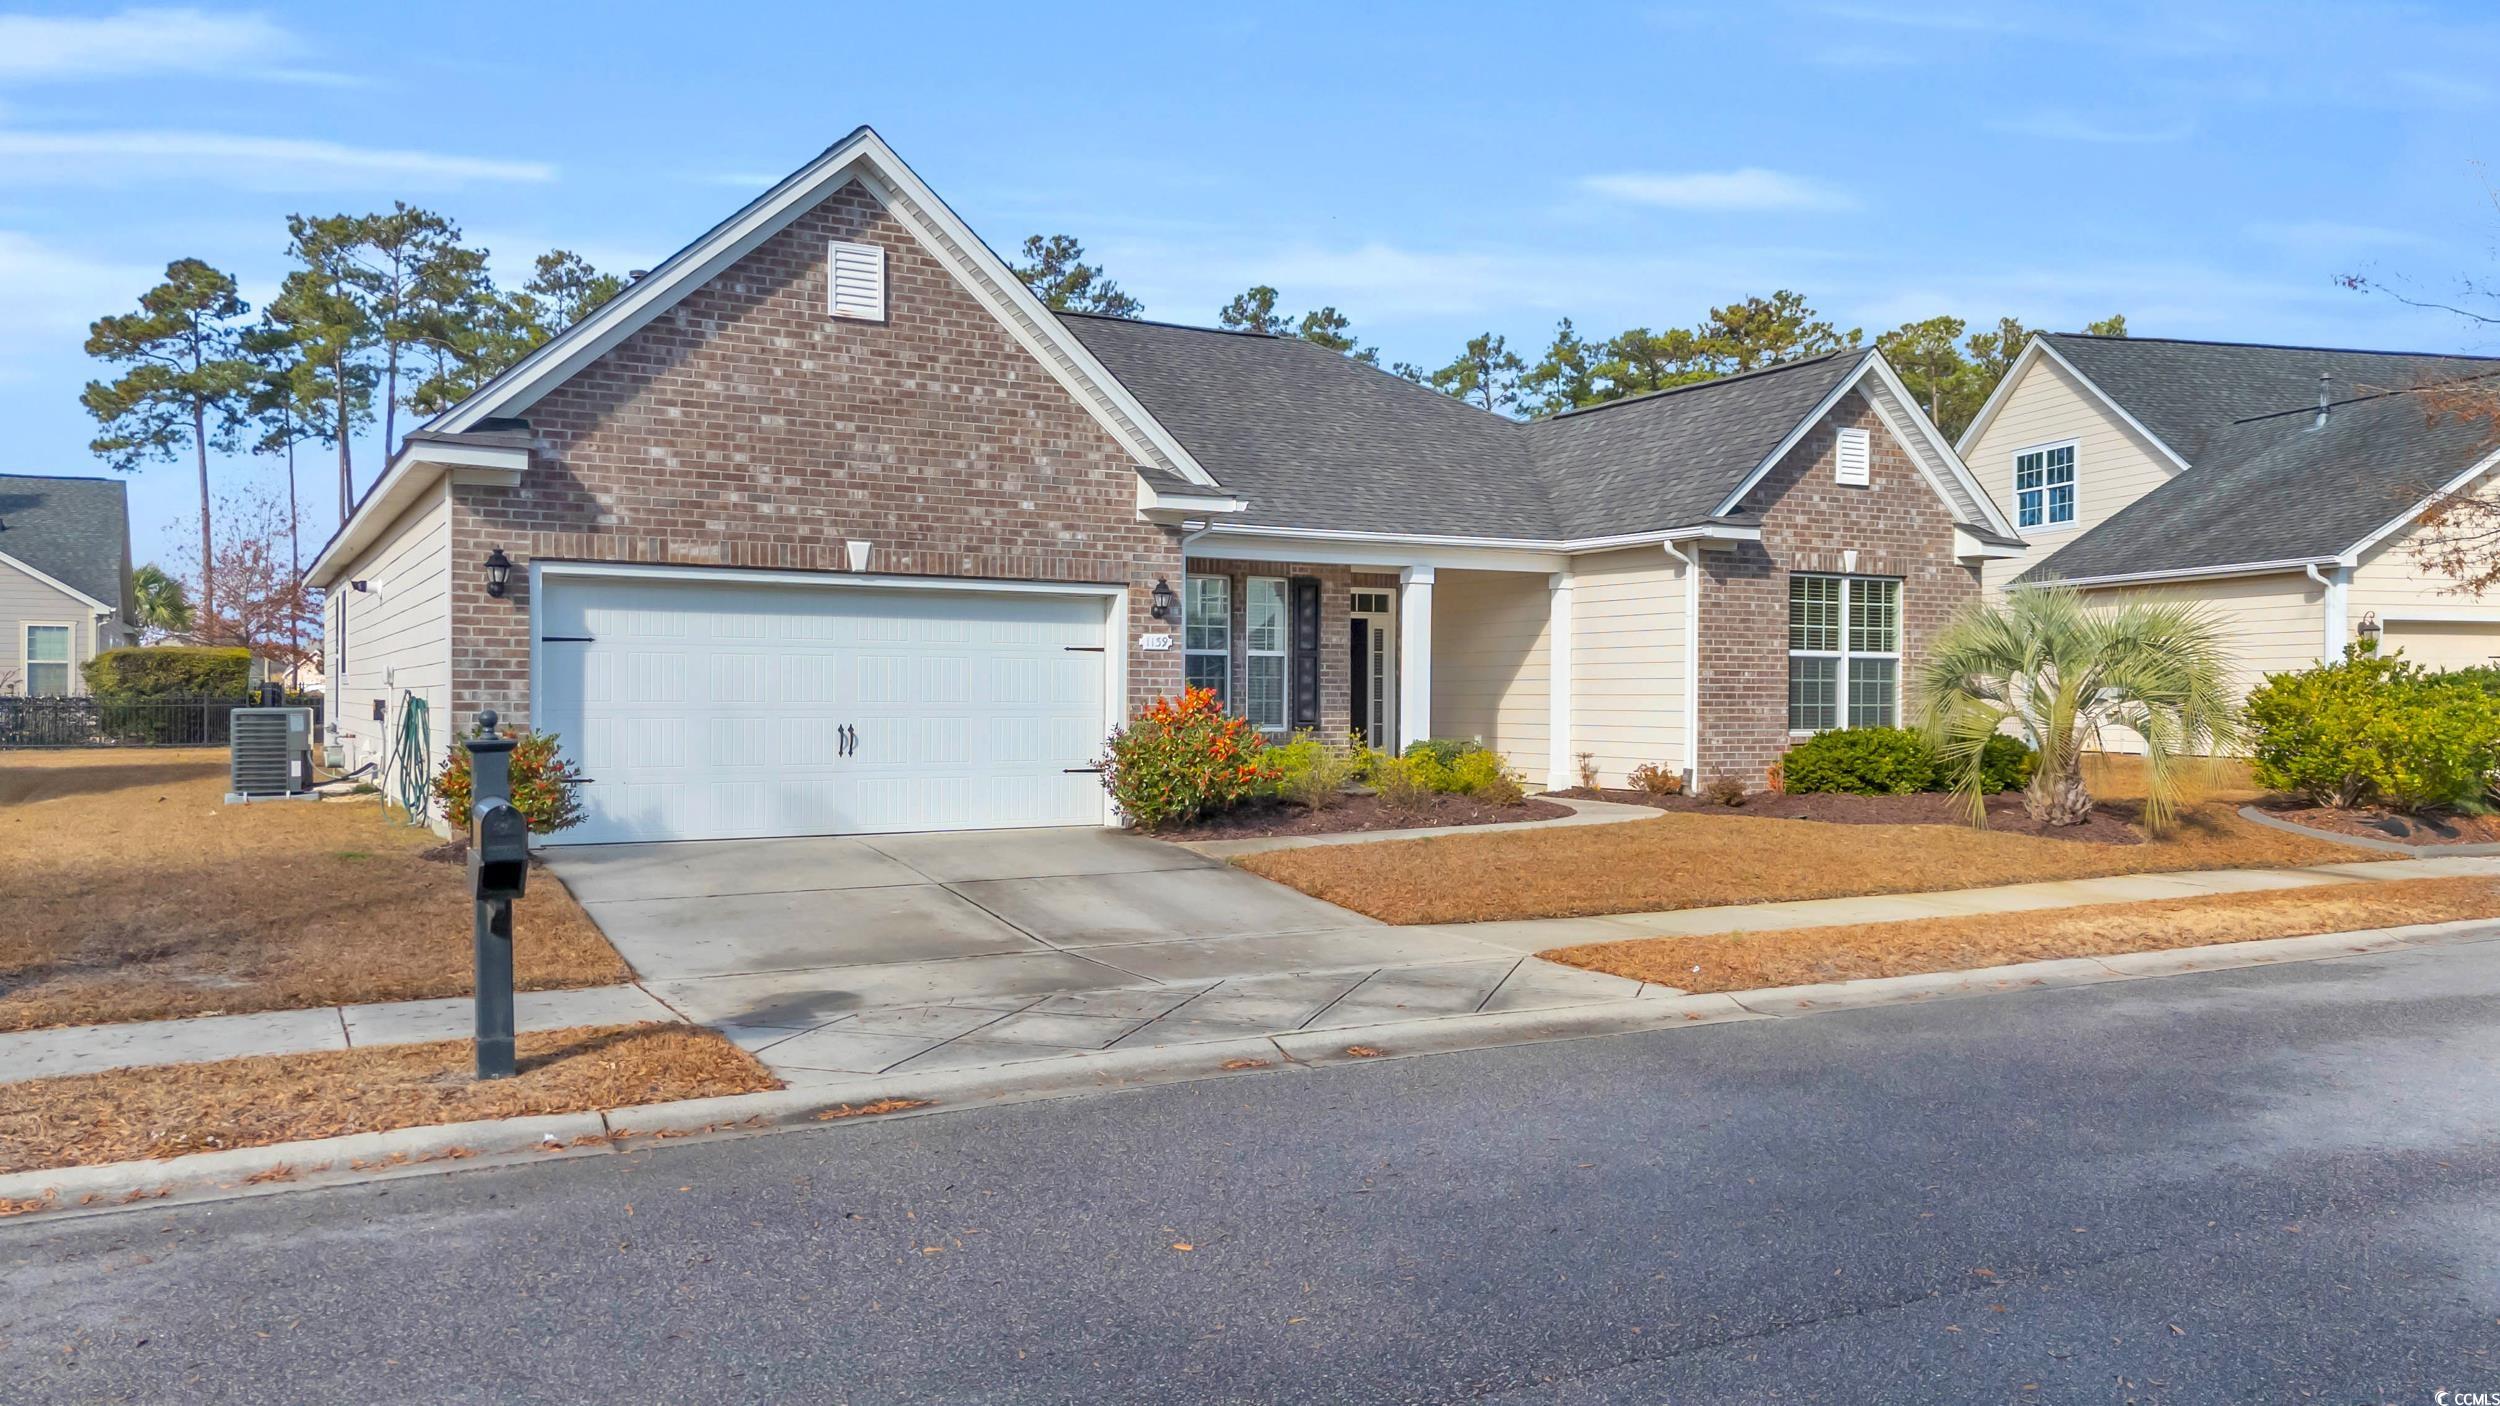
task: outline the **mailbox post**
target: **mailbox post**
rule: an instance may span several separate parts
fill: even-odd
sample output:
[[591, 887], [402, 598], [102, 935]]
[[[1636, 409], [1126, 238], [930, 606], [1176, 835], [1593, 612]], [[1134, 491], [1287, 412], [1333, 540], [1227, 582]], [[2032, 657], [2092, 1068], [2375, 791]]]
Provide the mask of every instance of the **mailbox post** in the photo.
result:
[[475, 903], [475, 1066], [478, 1079], [508, 1078], [516, 1074], [512, 902], [525, 892], [528, 863], [528, 832], [525, 817], [510, 804], [510, 754], [516, 743], [496, 733], [497, 715], [488, 710], [479, 716], [477, 733], [465, 740], [471, 759], [471, 829], [468, 861]]

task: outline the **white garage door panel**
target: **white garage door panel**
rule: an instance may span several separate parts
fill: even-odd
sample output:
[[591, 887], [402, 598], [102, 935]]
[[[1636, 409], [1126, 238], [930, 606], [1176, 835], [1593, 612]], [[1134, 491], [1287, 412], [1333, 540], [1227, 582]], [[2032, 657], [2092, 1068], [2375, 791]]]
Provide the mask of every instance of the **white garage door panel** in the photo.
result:
[[[1098, 597], [554, 578], [546, 584], [539, 611], [538, 710], [594, 782], [582, 791], [587, 819], [565, 842], [742, 837], [1100, 823], [1104, 813], [1098, 779], [1087, 771], [1099, 751], [1105, 720], [1104, 601]], [[854, 753], [840, 755], [840, 727], [857, 730]]]

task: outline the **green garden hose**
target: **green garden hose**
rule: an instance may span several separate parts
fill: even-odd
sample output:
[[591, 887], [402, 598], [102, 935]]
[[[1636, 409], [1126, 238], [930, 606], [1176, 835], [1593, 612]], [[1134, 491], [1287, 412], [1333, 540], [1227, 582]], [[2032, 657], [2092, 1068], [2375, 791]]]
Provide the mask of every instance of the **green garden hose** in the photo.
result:
[[420, 826], [427, 824], [427, 805], [430, 788], [430, 730], [427, 699], [404, 690], [395, 752], [397, 760], [396, 798], [404, 807], [409, 825]]

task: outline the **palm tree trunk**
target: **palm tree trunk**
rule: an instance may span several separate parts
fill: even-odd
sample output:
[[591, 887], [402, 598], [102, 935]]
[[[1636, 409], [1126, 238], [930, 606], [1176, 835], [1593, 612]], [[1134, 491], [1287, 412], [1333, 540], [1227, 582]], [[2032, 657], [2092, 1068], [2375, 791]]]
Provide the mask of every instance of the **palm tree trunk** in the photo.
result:
[[2044, 753], [2041, 766], [2025, 790], [2025, 810], [2035, 822], [2049, 826], [2069, 826], [2082, 824], [2089, 818], [2093, 805], [2076, 758], [2063, 758], [2054, 763]]

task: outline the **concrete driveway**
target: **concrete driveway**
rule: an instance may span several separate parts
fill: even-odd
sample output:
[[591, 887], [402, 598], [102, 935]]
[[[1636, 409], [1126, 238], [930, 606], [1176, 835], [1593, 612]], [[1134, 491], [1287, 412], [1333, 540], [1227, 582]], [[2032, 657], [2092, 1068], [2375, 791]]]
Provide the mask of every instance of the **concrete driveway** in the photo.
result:
[[793, 1083], [882, 1070], [1013, 1062], [1136, 1045], [1210, 1041], [1404, 1017], [1518, 1009], [1634, 996], [1639, 984], [1553, 966], [1447, 930], [1389, 927], [1195, 853], [1114, 830], [1088, 828], [572, 847], [550, 850], [549, 862], [653, 994], [688, 1018], [723, 1029]]

